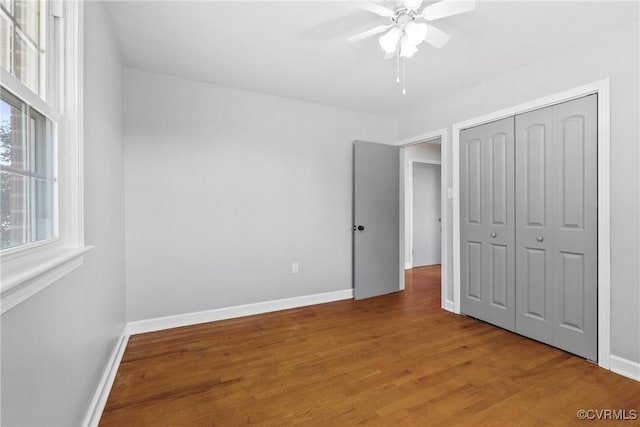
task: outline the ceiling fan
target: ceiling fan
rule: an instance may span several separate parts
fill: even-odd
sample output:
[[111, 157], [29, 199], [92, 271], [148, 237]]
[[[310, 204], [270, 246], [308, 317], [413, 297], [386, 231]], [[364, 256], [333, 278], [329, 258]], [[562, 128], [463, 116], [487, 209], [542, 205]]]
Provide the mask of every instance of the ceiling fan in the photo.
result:
[[391, 22], [385, 25], [381, 25], [350, 37], [346, 40], [353, 43], [390, 30], [379, 38], [379, 43], [383, 50], [387, 53], [387, 57], [393, 57], [397, 55], [401, 57], [411, 57], [418, 51], [417, 46], [424, 41], [437, 48], [442, 48], [450, 39], [450, 35], [434, 26], [420, 20], [432, 21], [471, 11], [475, 8], [475, 0], [442, 0], [428, 5], [421, 10], [422, 0], [403, 0], [399, 6], [394, 7], [395, 2], [390, 1], [390, 6], [383, 5], [369, 1], [359, 4], [362, 8], [383, 17], [388, 18]]
[[[404, 0], [400, 1], [386, 0], [384, 5], [370, 1], [359, 3], [362, 8], [390, 20], [388, 24], [378, 26], [347, 38], [347, 42], [355, 42], [386, 32], [378, 40], [381, 47], [385, 52], [385, 59], [397, 57], [397, 76], [396, 81], [400, 83], [400, 59], [411, 58], [418, 50], [417, 46], [423, 42], [427, 43], [437, 48], [443, 48], [449, 41], [452, 36], [434, 26], [422, 21], [432, 21], [472, 11], [475, 7], [475, 0], [442, 0], [428, 5], [421, 9], [423, 0]], [[403, 95], [406, 91], [403, 85]]]

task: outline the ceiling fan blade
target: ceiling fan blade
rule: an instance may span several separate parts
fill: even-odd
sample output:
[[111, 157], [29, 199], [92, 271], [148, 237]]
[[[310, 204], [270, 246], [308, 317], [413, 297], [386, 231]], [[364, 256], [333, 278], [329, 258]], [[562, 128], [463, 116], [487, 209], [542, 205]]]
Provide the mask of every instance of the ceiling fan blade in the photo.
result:
[[427, 31], [424, 41], [437, 48], [441, 48], [446, 45], [449, 41], [451, 37], [449, 34], [431, 25], [427, 25]]
[[369, 11], [383, 17], [392, 17], [396, 14], [394, 10], [378, 4], [367, 1], [359, 3], [359, 5], [361, 8]]
[[381, 25], [376, 27], [375, 27], [366, 31], [362, 32], [347, 38], [347, 42], [356, 42], [367, 38], [372, 36], [383, 32], [392, 25]]
[[422, 0], [404, 0], [403, 3], [406, 8], [412, 10], [418, 10], [420, 7], [422, 3]]
[[422, 17], [428, 21], [431, 21], [451, 16], [468, 12], [475, 8], [475, 0], [443, 0], [425, 7], [422, 12]]

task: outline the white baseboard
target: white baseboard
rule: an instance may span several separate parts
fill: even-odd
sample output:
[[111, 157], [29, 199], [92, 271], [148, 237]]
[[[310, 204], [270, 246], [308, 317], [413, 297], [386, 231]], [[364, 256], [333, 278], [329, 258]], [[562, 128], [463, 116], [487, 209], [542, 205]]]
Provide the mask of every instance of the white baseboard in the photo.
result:
[[102, 377], [94, 395], [84, 419], [83, 426], [94, 427], [98, 425], [104, 409], [119, 367], [127, 345], [129, 336], [125, 327], [112, 353], [106, 366]]
[[452, 312], [456, 311], [454, 309], [454, 303], [453, 301], [445, 300], [443, 305], [442, 308], [448, 311]]
[[636, 362], [613, 355], [610, 355], [610, 370], [614, 372], [637, 381], [640, 381], [640, 363]]
[[269, 301], [210, 310], [129, 322], [127, 330], [130, 335], [138, 334], [179, 327], [258, 314], [306, 306], [325, 303], [353, 298], [353, 288], [337, 291], [303, 296]]
[[411, 262], [405, 262], [405, 270], [413, 268], [412, 267], [412, 266]]

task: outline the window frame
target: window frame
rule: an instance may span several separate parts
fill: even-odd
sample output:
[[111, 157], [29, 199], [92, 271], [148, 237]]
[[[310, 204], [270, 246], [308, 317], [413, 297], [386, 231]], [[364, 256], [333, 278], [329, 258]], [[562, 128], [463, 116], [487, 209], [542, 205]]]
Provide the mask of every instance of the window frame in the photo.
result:
[[[28, 178], [29, 196], [27, 221], [31, 223], [27, 229], [27, 242], [16, 246], [0, 249], [0, 253], [4, 259], [10, 258], [13, 254], [18, 253], [42, 246], [58, 244], [59, 238], [59, 221], [60, 213], [58, 209], [58, 181], [57, 177], [59, 162], [57, 154], [57, 124], [34, 108], [16, 96], [7, 89], [2, 86], [3, 100], [14, 107], [19, 106], [24, 107], [24, 113], [26, 120], [25, 124], [27, 160], [27, 169], [23, 170], [12, 167], [2, 167], [3, 171]], [[52, 228], [50, 238], [38, 241], [32, 239], [32, 235], [36, 229], [32, 210], [37, 206], [35, 202], [35, 189], [31, 183], [31, 178], [52, 182], [52, 203], [50, 207], [52, 214]], [[35, 159], [35, 141], [32, 140], [33, 136], [30, 121], [33, 116], [38, 116], [44, 120], [47, 143], [51, 151], [51, 170], [49, 175], [40, 174], [32, 170]]]
[[[47, 41], [52, 40], [50, 30], [51, 11], [56, 7], [51, 5], [55, 1], [62, 1], [60, 0], [33, 0], [32, 3], [38, 3], [40, 11], [38, 19], [38, 35], [37, 40], [30, 35], [26, 29], [20, 28], [15, 7], [9, 10], [0, 2], [0, 7], [6, 15], [12, 26], [11, 36], [13, 46], [15, 46], [16, 36], [20, 34], [20, 38], [24, 40], [26, 44], [34, 46], [38, 53], [37, 60], [38, 64], [37, 89], [37, 94], [43, 98], [47, 98], [46, 91], [49, 82], [46, 81], [47, 71], [51, 62], [50, 58], [45, 53], [47, 49]], [[10, 58], [13, 69], [15, 66], [16, 53], [14, 49]]]
[[0, 295], [0, 314], [6, 312], [82, 265], [84, 254], [93, 247], [84, 244], [83, 197], [83, 127], [82, 30], [83, 3], [79, 1], [41, 0], [45, 10], [47, 23], [44, 30], [47, 37], [44, 72], [40, 74], [40, 81], [46, 80], [44, 95], [46, 100], [35, 93], [10, 72], [0, 66], [0, 84], [13, 95], [47, 118], [51, 123], [54, 177], [58, 178], [54, 190], [53, 207], [55, 220], [53, 227], [58, 232], [46, 241], [29, 243], [0, 251], [1, 276]]

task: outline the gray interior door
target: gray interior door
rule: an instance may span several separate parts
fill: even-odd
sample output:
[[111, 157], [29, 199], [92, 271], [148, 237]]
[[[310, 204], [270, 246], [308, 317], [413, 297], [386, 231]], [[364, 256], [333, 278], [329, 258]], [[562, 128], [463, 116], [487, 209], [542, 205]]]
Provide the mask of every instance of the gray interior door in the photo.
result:
[[412, 262], [412, 267], [441, 264], [441, 166], [437, 164], [417, 163], [413, 163], [413, 180], [412, 184], [413, 190], [413, 206], [412, 249], [413, 253]]
[[597, 95], [586, 97], [520, 115], [516, 119], [516, 180], [517, 202], [516, 249], [517, 275], [516, 286], [517, 304], [516, 331], [525, 335], [593, 360], [597, 360]]
[[400, 287], [400, 276], [402, 272], [399, 247], [400, 241], [399, 228], [399, 197], [400, 193], [399, 174], [399, 147], [360, 141], [354, 143], [354, 204], [353, 259], [354, 293], [355, 299], [361, 299], [399, 291]]
[[515, 329], [515, 270], [514, 233], [515, 227], [514, 204], [514, 117], [463, 130], [460, 135], [460, 148], [461, 270], [461, 312], [510, 330]]

